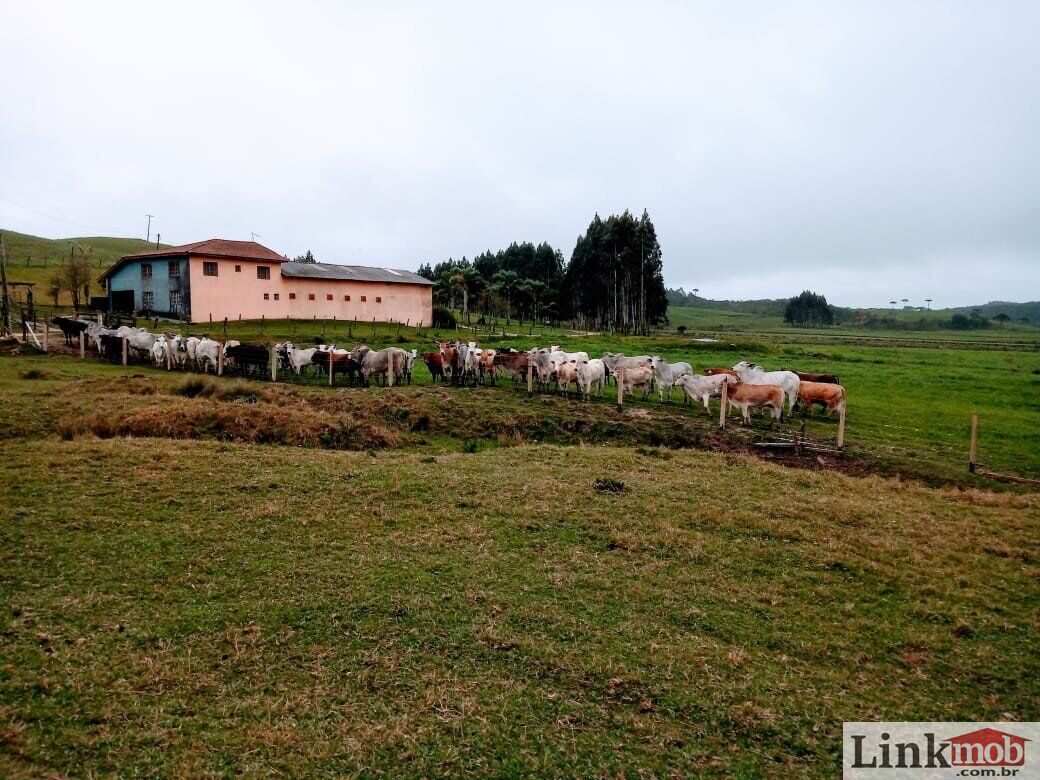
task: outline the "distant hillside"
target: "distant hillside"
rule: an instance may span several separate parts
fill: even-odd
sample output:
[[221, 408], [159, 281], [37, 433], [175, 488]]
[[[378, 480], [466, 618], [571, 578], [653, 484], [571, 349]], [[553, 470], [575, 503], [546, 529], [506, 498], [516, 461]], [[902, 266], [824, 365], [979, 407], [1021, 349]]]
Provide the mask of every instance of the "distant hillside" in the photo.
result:
[[1040, 325], [1040, 301], [1036, 301], [1021, 303], [997, 301], [992, 301], [985, 304], [974, 306], [952, 308], [944, 311], [952, 313], [970, 314], [972, 310], [976, 309], [984, 316], [991, 318], [1003, 313], [1010, 317], [1013, 321], [1018, 321], [1024, 318], [1033, 324]]
[[101, 237], [86, 237], [55, 239], [49, 239], [0, 229], [3, 236], [9, 272], [17, 273], [16, 269], [58, 265], [67, 260], [74, 246], [78, 254], [79, 248], [89, 251], [91, 266], [106, 267], [123, 255], [155, 248], [155, 243], [150, 243], [140, 239]]
[[[155, 248], [156, 244], [139, 239], [103, 237], [88, 237], [49, 239], [0, 229], [7, 258], [7, 276], [10, 281], [35, 283], [35, 298], [38, 303], [54, 303], [48, 293], [50, 279], [54, 275], [56, 267], [67, 261], [74, 249], [78, 257], [81, 249], [86, 253], [94, 282], [103, 269], [111, 265], [123, 255]], [[58, 301], [63, 305], [71, 305], [71, 300], [68, 293], [63, 293]], [[15, 296], [17, 304], [22, 296], [22, 291], [18, 291]], [[101, 291], [93, 283], [94, 293]], [[160, 247], [169, 246], [161, 243]]]
[[[991, 319], [1000, 314], [1005, 314], [1016, 322], [1025, 320], [1034, 325], [1040, 325], [1040, 301], [1020, 303], [1013, 302], [993, 301], [985, 304], [924, 311], [882, 308], [862, 309], [832, 306], [838, 322], [851, 323], [872, 317], [895, 317], [901, 320], [909, 318], [930, 320], [949, 317], [955, 314], [969, 315], [976, 310], [983, 316]], [[680, 289], [667, 289], [669, 306], [716, 310], [760, 316], [783, 316], [788, 298], [739, 301], [705, 299]]]

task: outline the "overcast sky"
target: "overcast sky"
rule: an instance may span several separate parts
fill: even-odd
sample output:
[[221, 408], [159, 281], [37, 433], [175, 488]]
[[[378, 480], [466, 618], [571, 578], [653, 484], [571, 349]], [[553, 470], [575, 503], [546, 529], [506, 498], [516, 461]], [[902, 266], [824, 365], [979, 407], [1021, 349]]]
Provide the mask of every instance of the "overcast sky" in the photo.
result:
[[92, 235], [144, 236], [146, 212], [165, 243], [251, 236], [289, 256], [311, 249], [321, 261], [404, 267], [501, 248], [513, 240], [549, 241], [567, 256], [595, 213], [649, 210], [663, 247], [666, 283], [716, 298], [783, 297], [811, 288], [844, 305], [885, 305], [892, 297], [941, 306], [1040, 297], [1040, 2], [602, 3], [193, 3], [5, 2], [0, 34], [0, 228], [53, 237]]

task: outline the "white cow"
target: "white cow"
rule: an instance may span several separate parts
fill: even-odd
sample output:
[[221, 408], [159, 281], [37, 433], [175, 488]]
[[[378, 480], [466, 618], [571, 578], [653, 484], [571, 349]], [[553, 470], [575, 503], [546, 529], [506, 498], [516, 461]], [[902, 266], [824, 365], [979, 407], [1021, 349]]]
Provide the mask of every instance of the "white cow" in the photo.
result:
[[293, 370], [298, 377], [301, 376], [303, 367], [314, 364], [314, 357], [318, 350], [317, 348], [301, 349], [297, 349], [290, 341], [281, 346], [280, 354], [284, 355], [289, 368]]
[[577, 367], [578, 383], [584, 397], [588, 401], [592, 387], [596, 386], [598, 395], [602, 396], [603, 389], [606, 379], [606, 367], [602, 359], [591, 359], [587, 360], [577, 360]]
[[197, 350], [197, 348], [200, 342], [200, 339], [194, 336], [190, 336], [184, 340], [184, 348], [187, 359], [195, 370], [199, 369]]
[[800, 380], [797, 374], [791, 371], [780, 371], [766, 372], [762, 366], [742, 361], [732, 367], [738, 374], [742, 382], [759, 385], [764, 384], [780, 386], [786, 396], [791, 414], [798, 399]]
[[217, 341], [205, 337], [200, 340], [196, 346], [195, 355], [196, 360], [200, 368], [204, 372], [208, 372], [209, 365], [212, 365], [214, 372], [216, 372], [218, 363], [218, 356], [221, 346]]
[[679, 380], [684, 376], [693, 374], [691, 364], [684, 362], [670, 363], [660, 356], [652, 356], [651, 365], [658, 388], [661, 400], [663, 403], [666, 389], [670, 403], [672, 392], [672, 388], [679, 385]]
[[708, 398], [721, 395], [721, 385], [727, 380], [735, 382], [733, 378], [725, 374], [719, 374], [708, 376], [692, 374], [682, 376], [677, 383], [684, 391], [684, 402], [689, 399], [695, 402], [703, 403], [705, 411], [709, 411]]
[[157, 367], [163, 367], [166, 363], [169, 346], [165, 335], [159, 335], [155, 340], [150, 351], [152, 359]]

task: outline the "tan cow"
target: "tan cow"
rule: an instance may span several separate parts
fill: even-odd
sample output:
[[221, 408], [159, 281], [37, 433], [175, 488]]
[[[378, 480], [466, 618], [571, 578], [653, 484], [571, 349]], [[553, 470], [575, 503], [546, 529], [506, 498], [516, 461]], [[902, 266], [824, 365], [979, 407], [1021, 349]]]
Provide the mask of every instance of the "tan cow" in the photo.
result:
[[738, 382], [729, 385], [727, 394], [729, 407], [728, 412], [737, 406], [741, 411], [744, 424], [750, 424], [750, 408], [771, 406], [771, 416], [779, 423], [785, 398], [783, 390], [779, 385], [758, 385]]
[[842, 385], [827, 383], [807, 381], [801, 381], [799, 387], [798, 401], [805, 405], [811, 416], [813, 404], [818, 403], [826, 407], [828, 412], [841, 411], [845, 405], [845, 390]]
[[568, 394], [569, 386], [572, 382], [578, 385], [578, 374], [576, 360], [573, 359], [557, 363], [556, 371], [556, 375], [558, 386], [562, 388], [565, 396]]
[[[621, 375], [621, 380], [623, 387], [623, 392], [631, 396], [635, 388], [638, 387], [643, 389], [643, 400], [645, 400], [649, 392], [653, 376], [653, 370], [648, 366], [625, 368], [619, 366]], [[618, 374], [615, 369], [615, 376]]]

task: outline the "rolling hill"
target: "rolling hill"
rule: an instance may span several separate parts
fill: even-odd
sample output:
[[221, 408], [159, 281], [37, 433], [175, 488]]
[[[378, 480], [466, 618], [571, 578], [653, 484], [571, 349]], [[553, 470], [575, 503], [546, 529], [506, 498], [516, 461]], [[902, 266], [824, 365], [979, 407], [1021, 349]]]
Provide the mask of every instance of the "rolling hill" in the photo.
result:
[[[48, 290], [56, 268], [68, 260], [72, 253], [85, 253], [92, 273], [92, 284], [96, 279], [99, 273], [124, 255], [155, 248], [156, 244], [139, 239], [106, 237], [80, 237], [52, 239], [3, 230], [2, 234], [7, 263], [8, 280], [14, 282], [30, 282], [35, 284], [35, 298], [38, 303], [52, 303]], [[61, 305], [71, 305], [69, 293], [63, 292], [58, 300]]]

